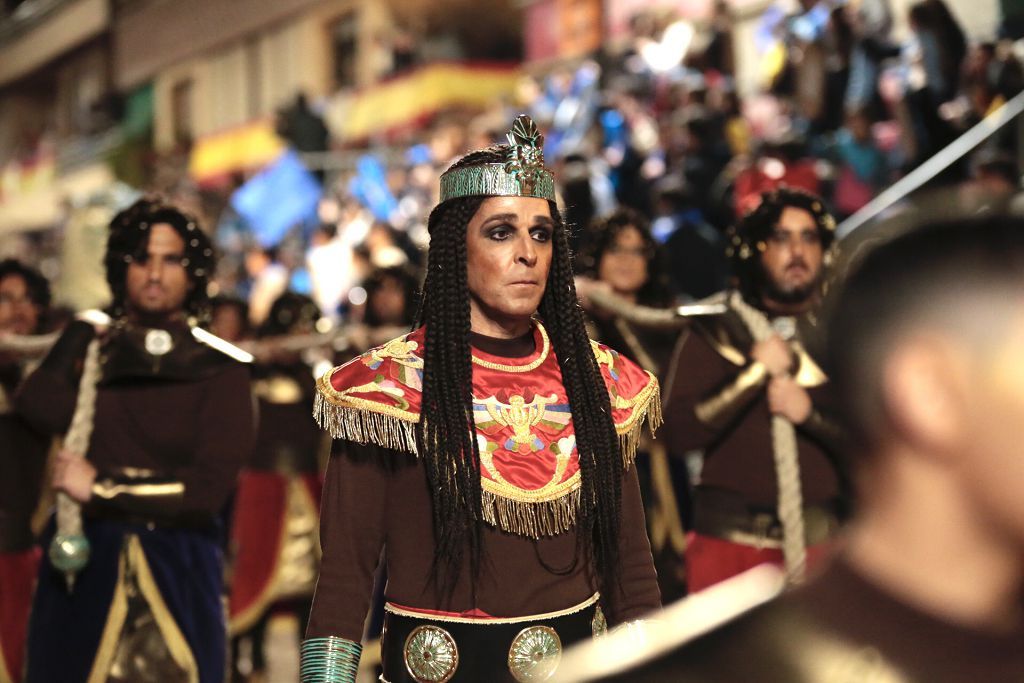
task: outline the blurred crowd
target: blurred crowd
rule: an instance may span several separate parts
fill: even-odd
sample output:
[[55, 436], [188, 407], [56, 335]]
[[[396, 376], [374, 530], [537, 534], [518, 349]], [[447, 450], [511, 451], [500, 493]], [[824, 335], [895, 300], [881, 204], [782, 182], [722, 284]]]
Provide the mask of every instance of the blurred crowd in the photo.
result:
[[[525, 72], [515, 93], [485, 112], [449, 110], [359, 147], [333, 143], [320, 106], [301, 95], [279, 111], [276, 129], [292, 150], [267, 169], [236, 174], [219, 185], [197, 187], [181, 172], [158, 173], [153, 186], [198, 215], [213, 235], [221, 258], [212, 284], [217, 293], [244, 300], [252, 326], [262, 325], [275, 298], [287, 290], [311, 296], [330, 323], [361, 321], [371, 307], [367, 285], [391, 277], [416, 279], [424, 263], [427, 213], [436, 202], [439, 175], [458, 153], [499, 141], [515, 113], [528, 112], [546, 134], [545, 155], [555, 169], [579, 272], [595, 269], [589, 249], [596, 223], [623, 207], [650, 225], [654, 242], [672, 265], [665, 282], [673, 296], [698, 299], [720, 290], [726, 282], [725, 233], [764, 190], [783, 184], [821, 195], [837, 220], [846, 218], [1016, 94], [1024, 84], [1024, 72], [1014, 47], [1014, 24], [1008, 18], [990, 40], [971, 43], [944, 0], [920, 0], [897, 18], [887, 0], [843, 3], [805, 0], [792, 6], [775, 2], [758, 19], [754, 33], [759, 85], [742, 97], [737, 85], [735, 20], [727, 3], [718, 2], [701, 31], [667, 11], [647, 10], [633, 16], [628, 40], [585, 59]], [[931, 180], [932, 185], [968, 181], [963, 189], [1009, 194], [1019, 185], [1014, 126], [1009, 126]], [[57, 236], [32, 237], [19, 254], [71, 288], [78, 274], [56, 251], [73, 249], [74, 233], [100, 220], [75, 212]], [[97, 199], [98, 205], [124, 205], [134, 191], [128, 189]], [[908, 26], [896, 37], [895, 24]]]
[[[248, 180], [238, 176], [214, 225], [223, 256], [216, 280], [219, 290], [247, 300], [252, 323], [261, 324], [274, 298], [287, 289], [311, 295], [330, 321], [361, 320], [369, 309], [367, 283], [378, 282], [387, 272], [415, 278], [423, 263], [427, 214], [436, 201], [438, 176], [457, 153], [498, 141], [515, 113], [528, 112], [546, 133], [545, 153], [558, 175], [560, 193], [580, 272], [595, 269], [591, 247], [597, 223], [622, 207], [650, 226], [654, 244], [673, 265], [664, 283], [674, 296], [699, 299], [721, 289], [726, 281], [724, 232], [765, 190], [783, 184], [821, 195], [839, 221], [850, 215], [1016, 94], [1024, 84], [1024, 74], [1011, 37], [972, 44], [943, 0], [923, 0], [909, 7], [907, 36], [895, 39], [893, 13], [885, 0], [845, 4], [806, 1], [789, 14], [772, 5], [760, 20], [757, 32], [763, 88], [756, 94], [741, 98], [735, 82], [733, 20], [725, 3], [717, 4], [708, 30], [699, 34], [670, 15], [650, 11], [635, 17], [626, 49], [523, 78], [514, 97], [483, 113], [443, 112], [424, 128], [400, 132], [378, 149], [340, 151], [346, 168], [332, 167], [319, 152], [332, 146], [314, 107], [301, 98], [281, 114], [279, 130], [308, 163], [323, 191], [312, 209], [292, 226], [263, 228], [263, 215], [239, 210]], [[1011, 126], [932, 180], [932, 185], [968, 181], [964, 186], [1007, 195], [1020, 184]], [[288, 202], [268, 186], [266, 204]]]

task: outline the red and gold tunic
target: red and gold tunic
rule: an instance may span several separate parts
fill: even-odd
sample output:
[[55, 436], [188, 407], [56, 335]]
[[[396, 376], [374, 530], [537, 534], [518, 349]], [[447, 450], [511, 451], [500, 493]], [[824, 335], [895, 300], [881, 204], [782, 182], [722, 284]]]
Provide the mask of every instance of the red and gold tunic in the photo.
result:
[[[557, 359], [542, 324], [535, 324], [536, 351], [524, 359], [502, 358], [474, 350], [473, 407], [480, 456], [483, 512], [486, 522], [504, 531], [533, 538], [561, 534], [574, 526], [579, 500], [581, 477], [571, 411]], [[422, 394], [424, 328], [371, 350], [319, 379], [315, 411], [318, 422], [335, 437], [411, 453], [416, 453], [414, 426], [419, 420]], [[624, 468], [631, 466], [645, 416], [652, 430], [660, 423], [660, 401], [657, 380], [649, 373], [602, 344], [591, 342], [610, 400]]]
[[[359, 642], [369, 605], [374, 573], [383, 552], [388, 578], [386, 600], [403, 607], [483, 618], [525, 616], [558, 611], [592, 597], [598, 587], [592, 564], [579, 555], [578, 527], [574, 525], [579, 501], [580, 475], [571, 415], [557, 360], [542, 326], [537, 325], [530, 340], [475, 340], [472, 350], [474, 411], [481, 455], [482, 501], [487, 519], [481, 526], [482, 561], [479, 576], [473, 580], [466, 555], [453, 591], [441, 591], [431, 580], [435, 553], [431, 492], [422, 457], [416, 456], [415, 427], [420, 415], [424, 334], [422, 329], [373, 350], [325, 375], [318, 384], [315, 414], [337, 440], [326, 474], [321, 520], [322, 563], [306, 636], [310, 638], [336, 636]], [[653, 377], [605, 346], [593, 345], [609, 393], [624, 460], [621, 494], [619, 547], [622, 569], [619, 585], [601, 599], [610, 624], [635, 619], [660, 606], [660, 597], [647, 537], [636, 469], [630, 465], [645, 415], [655, 424], [659, 418], [658, 386]]]

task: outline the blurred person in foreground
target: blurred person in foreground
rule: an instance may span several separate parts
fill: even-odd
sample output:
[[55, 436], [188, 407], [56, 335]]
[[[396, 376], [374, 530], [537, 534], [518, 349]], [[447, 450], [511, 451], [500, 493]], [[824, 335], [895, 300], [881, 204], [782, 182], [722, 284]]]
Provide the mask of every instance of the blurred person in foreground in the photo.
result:
[[[107, 323], [76, 321], [69, 325], [37, 370], [25, 380], [16, 398], [16, 407], [37, 430], [66, 437], [55, 461], [51, 485], [59, 492], [57, 514], [43, 538], [50, 550], [41, 563], [29, 626], [27, 681], [222, 681], [225, 670], [226, 635], [223, 609], [220, 514], [252, 445], [253, 425], [248, 366], [195, 339], [194, 323], [208, 315], [206, 285], [214, 267], [213, 247], [194, 218], [158, 200], [142, 199], [113, 217], [104, 262], [112, 296]], [[217, 347], [231, 350], [222, 340]]]
[[[31, 522], [39, 500], [50, 439], [44, 434], [31, 428], [25, 420], [14, 412], [12, 397], [31, 366], [27, 359], [11, 351], [0, 350], [0, 503], [0, 681], [19, 681], [22, 677], [27, 623], [39, 557]], [[13, 259], [0, 260], [0, 346], [6, 337], [41, 334], [51, 297], [49, 283], [39, 272]]]
[[678, 634], [699, 628], [665, 616], [664, 629], [636, 666], [604, 669], [615, 676], [571, 675], [560, 680], [739, 682], [883, 681], [897, 683], [1000, 683], [1024, 680], [1024, 497], [1024, 460], [1020, 456], [1020, 425], [1024, 415], [1024, 308], [1020, 293], [1024, 284], [1024, 219], [990, 214], [986, 217], [928, 222], [871, 246], [836, 292], [829, 316], [824, 355], [849, 424], [860, 502], [843, 551], [821, 577], [681, 646]]
[[727, 304], [726, 313], [698, 318], [680, 338], [666, 382], [666, 423], [663, 433], [673, 453], [704, 450], [704, 464], [694, 494], [693, 525], [686, 553], [687, 582], [690, 592], [698, 591], [763, 562], [786, 563], [794, 579], [823, 556], [843, 514], [844, 478], [838, 460], [841, 431], [830, 414], [828, 378], [804, 349], [800, 328], [813, 317], [834, 238], [834, 222], [818, 198], [798, 190], [783, 188], [763, 193], [760, 205], [737, 223], [730, 248], [739, 287], [706, 300]]
[[659, 418], [658, 380], [612, 350], [589, 340], [576, 301], [565, 227], [555, 206], [553, 174], [543, 165], [543, 138], [528, 117], [519, 116], [505, 144], [466, 154], [441, 176], [441, 201], [430, 215], [429, 267], [416, 330], [325, 374], [318, 382], [317, 417], [337, 440], [327, 471], [321, 521], [322, 565], [302, 653], [303, 677], [328, 683], [354, 681], [374, 571], [383, 550], [388, 574], [382, 679], [391, 683], [541, 680], [557, 668], [562, 646], [638, 619], [660, 603], [633, 460], [643, 422]]
[[[253, 366], [252, 392], [257, 401], [258, 429], [253, 455], [242, 472], [234, 502], [231, 535], [232, 565], [228, 623], [235, 643], [235, 676], [250, 672], [243, 680], [266, 681], [269, 668], [265, 646], [267, 626], [274, 611], [295, 614], [302, 629], [307, 619], [319, 565], [317, 534], [321, 490], [318, 459], [322, 441], [320, 430], [310, 417], [315, 389], [312, 368], [298, 351], [271, 350]], [[321, 315], [314, 301], [306, 296], [287, 291], [276, 300], [259, 332], [260, 339], [275, 339], [313, 333]], [[240, 638], [251, 641], [251, 660], [242, 667], [237, 646]]]

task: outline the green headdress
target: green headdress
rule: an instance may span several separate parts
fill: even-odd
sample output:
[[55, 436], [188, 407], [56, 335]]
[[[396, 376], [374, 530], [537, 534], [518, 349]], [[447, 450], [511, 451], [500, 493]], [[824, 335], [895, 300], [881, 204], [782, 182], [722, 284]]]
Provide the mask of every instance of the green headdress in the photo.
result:
[[528, 115], [519, 115], [515, 120], [511, 129], [506, 135], [510, 147], [506, 161], [502, 163], [486, 163], [449, 170], [441, 176], [441, 202], [460, 197], [473, 196], [519, 196], [540, 198], [554, 201], [555, 197], [553, 176], [550, 170], [544, 167], [543, 146], [544, 138]]

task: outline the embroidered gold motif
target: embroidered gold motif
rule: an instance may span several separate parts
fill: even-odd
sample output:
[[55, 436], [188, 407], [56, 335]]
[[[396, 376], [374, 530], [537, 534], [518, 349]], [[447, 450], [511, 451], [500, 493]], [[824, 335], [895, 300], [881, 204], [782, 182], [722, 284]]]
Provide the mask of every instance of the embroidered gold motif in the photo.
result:
[[393, 359], [397, 364], [416, 369], [423, 369], [423, 359], [412, 352], [419, 348], [418, 342], [407, 340], [407, 335], [393, 340], [381, 347], [369, 351], [367, 366], [376, 367], [370, 363], [379, 364], [387, 359]]
[[[514, 431], [510, 439], [517, 444], [536, 446], [537, 438], [533, 432], [533, 428], [546, 418], [546, 407], [557, 400], [557, 395], [553, 394], [547, 397], [536, 396], [528, 405], [522, 396], [516, 395], [511, 396], [508, 403], [502, 403], [494, 396], [479, 400], [474, 400], [475, 415], [480, 415], [477, 406], [481, 406], [492, 420], [501, 426], [510, 428]], [[568, 417], [564, 422], [560, 421], [561, 427], [568, 423]]]
[[[500, 400], [494, 396], [474, 400], [474, 418], [480, 452], [482, 520], [507, 532], [534, 538], [556, 535], [574, 527], [580, 504], [581, 476], [578, 470], [570, 472], [576, 437], [570, 433], [572, 418], [568, 402], [559, 403], [557, 393], [535, 396], [529, 402], [519, 394]], [[419, 395], [423, 361], [416, 353], [421, 345], [403, 336], [354, 360], [375, 373], [361, 369], [351, 376], [364, 382], [338, 390], [330, 383], [336, 368], [318, 380], [314, 411], [318, 423], [334, 437], [417, 454], [416, 426], [421, 414], [412, 408]], [[619, 393], [622, 373], [630, 370], [616, 352], [593, 341], [591, 346], [607, 383], [624, 468], [633, 465], [645, 417], [652, 431], [662, 422], [658, 382], [648, 371], [645, 384], [630, 399]], [[543, 458], [550, 470], [542, 478], [543, 484], [531, 490], [511, 482], [501, 465], [515, 458]], [[524, 366], [512, 366], [473, 362], [484, 367], [511, 372], [524, 372], [534, 369], [550, 356], [550, 342], [543, 327], [537, 322], [543, 344], [539, 359]], [[630, 374], [630, 389], [636, 383]]]
[[557, 454], [555, 467], [548, 483], [537, 489], [525, 489], [508, 482], [495, 465], [493, 461], [493, 452], [486, 448], [486, 438], [478, 434], [481, 467], [490, 475], [491, 479], [482, 478], [482, 487], [497, 495], [522, 502], [542, 502], [559, 497], [579, 486], [579, 476], [578, 472], [563, 483], [562, 479], [569, 464], [569, 452]]
[[596, 359], [599, 365], [613, 366], [614, 364], [615, 358], [612, 351], [606, 347], [602, 347], [598, 342], [591, 340], [591, 345]]

